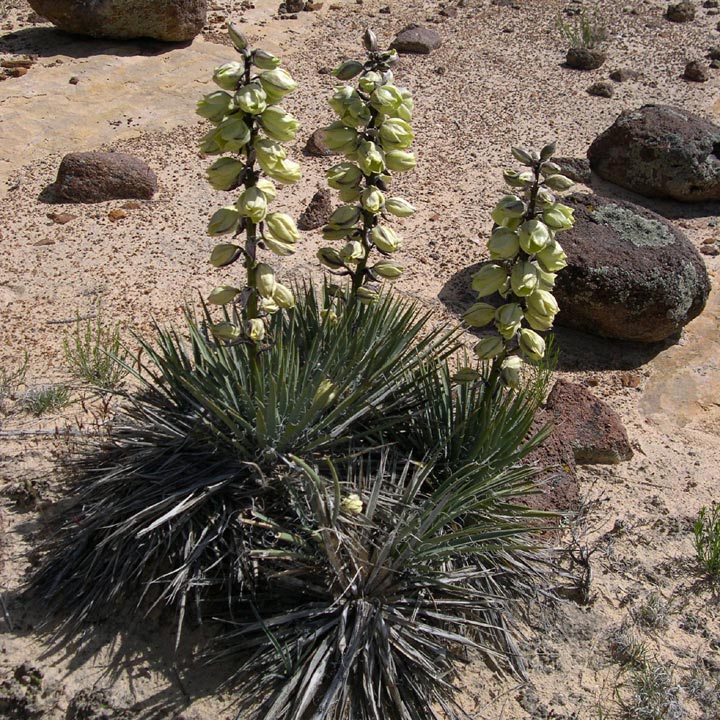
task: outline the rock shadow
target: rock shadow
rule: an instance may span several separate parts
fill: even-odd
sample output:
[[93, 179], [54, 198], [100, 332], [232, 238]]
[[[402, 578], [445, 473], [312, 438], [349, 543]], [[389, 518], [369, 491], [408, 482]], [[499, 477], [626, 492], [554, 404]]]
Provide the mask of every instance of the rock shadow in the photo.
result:
[[[656, 343], [629, 342], [601, 337], [564, 327], [556, 323], [553, 333], [558, 354], [558, 370], [567, 371], [633, 370], [645, 365], [661, 352], [677, 342], [677, 337]], [[471, 289], [472, 276], [487, 262], [483, 261], [472, 265], [453, 274], [440, 291], [438, 297], [448, 310], [459, 316], [477, 300], [477, 293]], [[484, 329], [471, 332], [479, 337], [487, 335]], [[487, 300], [494, 304], [493, 297]]]
[[51, 57], [62, 55], [78, 59], [99, 55], [113, 55], [122, 57], [139, 56], [155, 56], [191, 45], [191, 41], [171, 43], [149, 38], [121, 40], [117, 39], [95, 38], [69, 33], [53, 27], [44, 26], [21, 29], [0, 36], [0, 53], [35, 55], [41, 57]]

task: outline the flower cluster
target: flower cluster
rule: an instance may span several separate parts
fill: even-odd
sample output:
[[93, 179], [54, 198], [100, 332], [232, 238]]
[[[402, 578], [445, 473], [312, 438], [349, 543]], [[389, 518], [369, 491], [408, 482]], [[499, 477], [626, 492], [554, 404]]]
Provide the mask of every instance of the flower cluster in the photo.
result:
[[258, 259], [258, 249], [268, 250], [280, 256], [292, 254], [300, 233], [290, 215], [279, 212], [269, 212], [268, 206], [276, 196], [275, 182], [292, 184], [300, 179], [300, 166], [289, 158], [281, 143], [293, 139], [299, 127], [298, 121], [277, 104], [297, 87], [290, 74], [280, 67], [280, 59], [260, 49], [251, 50], [245, 37], [232, 25], [228, 32], [243, 61], [227, 63], [215, 69], [212, 79], [221, 89], [204, 97], [197, 105], [198, 113], [216, 126], [202, 138], [200, 148], [203, 153], [213, 155], [229, 153], [235, 156], [218, 158], [207, 171], [207, 179], [214, 189], [226, 191], [242, 189], [234, 203], [218, 209], [209, 220], [208, 233], [212, 236], [230, 235], [234, 239], [244, 236], [242, 243], [222, 242], [214, 247], [209, 261], [216, 268], [226, 267], [243, 257], [247, 275], [246, 288], [223, 285], [214, 289], [207, 298], [210, 303], [221, 305], [232, 304], [233, 318], [210, 326], [213, 334], [221, 340], [260, 343], [265, 339], [268, 315], [294, 305], [293, 293], [278, 281], [272, 266]]
[[[413, 102], [409, 90], [394, 85], [391, 67], [397, 63], [397, 51], [378, 51], [377, 37], [368, 29], [362, 39], [368, 58], [364, 63], [353, 60], [344, 61], [333, 73], [339, 79], [346, 82], [358, 76], [357, 87], [346, 85], [338, 86], [329, 102], [339, 119], [323, 130], [325, 141], [330, 149], [345, 155], [346, 160], [330, 168], [327, 173], [328, 184], [339, 192], [340, 198], [345, 204], [332, 213], [322, 233], [326, 240], [345, 240], [343, 248], [324, 247], [317, 253], [321, 263], [335, 273], [351, 276], [353, 294], [363, 302], [371, 302], [378, 298], [377, 292], [365, 283], [396, 278], [405, 270], [402, 266], [388, 257], [402, 245], [401, 239], [392, 228], [382, 222], [392, 215], [403, 218], [413, 214], [414, 209], [405, 199], [387, 195], [393, 173], [411, 170], [415, 165], [415, 157], [409, 150], [413, 137], [411, 125]], [[384, 257], [371, 265], [369, 256], [375, 248]]]
[[559, 309], [552, 292], [557, 272], [566, 266], [566, 256], [555, 235], [574, 226], [573, 209], [557, 201], [553, 191], [568, 190], [573, 181], [559, 173], [561, 168], [550, 160], [556, 148], [550, 143], [539, 152], [513, 147], [512, 154], [521, 164], [530, 169], [523, 171], [505, 170], [504, 181], [515, 191], [502, 197], [491, 213], [495, 226], [487, 243], [491, 261], [485, 264], [473, 277], [472, 286], [481, 299], [497, 293], [506, 301], [498, 307], [485, 301], [477, 302], [464, 313], [464, 322], [473, 327], [483, 327], [493, 322], [498, 334], [483, 339], [475, 347], [475, 353], [482, 360], [494, 359], [507, 386], [517, 387], [523, 358], [535, 363], [545, 356], [545, 342], [539, 333], [549, 330]]

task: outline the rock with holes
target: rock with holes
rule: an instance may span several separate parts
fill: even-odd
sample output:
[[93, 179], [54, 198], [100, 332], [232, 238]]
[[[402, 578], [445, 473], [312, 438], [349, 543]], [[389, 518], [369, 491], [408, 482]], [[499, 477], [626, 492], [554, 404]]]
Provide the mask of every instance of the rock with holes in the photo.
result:
[[70, 32], [96, 37], [122, 39], [143, 38], [152, 38], [164, 41], [177, 42], [191, 40], [201, 31], [205, 23], [207, 11], [207, 0], [29, 0], [29, 4], [36, 12], [61, 29]]
[[685, 202], [720, 200], [720, 127], [696, 115], [676, 107], [648, 104], [639, 109], [622, 112], [612, 125], [593, 141], [588, 151], [591, 169], [603, 178], [647, 197], [659, 197]]
[[334, 197], [330, 190], [326, 188], [321, 188], [315, 193], [307, 206], [298, 219], [298, 228], [302, 230], [313, 230], [327, 224], [330, 215], [334, 208]]
[[86, 152], [76, 152], [65, 155], [60, 164], [56, 181], [49, 189], [53, 201], [63, 203], [93, 203], [116, 199], [150, 199], [157, 189], [157, 179], [155, 174], [143, 160], [132, 155], [124, 153]]
[[707, 270], [699, 254], [683, 234], [657, 214], [628, 202], [605, 200], [597, 196], [575, 194], [562, 201], [574, 208], [576, 221], [573, 228], [560, 234], [558, 238], [568, 257], [568, 267], [558, 273], [555, 294], [560, 310], [555, 323], [605, 337], [638, 342], [658, 342], [676, 334], [704, 308], [710, 288]]

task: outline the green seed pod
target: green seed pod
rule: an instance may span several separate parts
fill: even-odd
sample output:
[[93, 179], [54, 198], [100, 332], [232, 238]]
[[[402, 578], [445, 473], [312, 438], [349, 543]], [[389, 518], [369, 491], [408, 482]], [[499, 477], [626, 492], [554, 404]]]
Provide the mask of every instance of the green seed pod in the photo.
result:
[[545, 342], [535, 331], [523, 327], [519, 334], [519, 346], [522, 353], [531, 360], [538, 361], [544, 357], [546, 347]]
[[371, 269], [371, 270], [375, 275], [384, 279], [396, 279], [404, 272], [405, 268], [400, 264], [387, 259], [383, 259], [376, 263]]
[[252, 64], [262, 70], [271, 70], [279, 66], [281, 62], [281, 60], [273, 54], [258, 48], [252, 53], [251, 58]]
[[297, 88], [297, 84], [288, 72], [281, 68], [276, 67], [275, 69], [263, 71], [259, 76], [260, 82], [267, 96], [267, 100], [270, 105], [279, 102], [286, 95], [293, 92]]
[[544, 179], [544, 184], [551, 189], [561, 191], [571, 188], [575, 183], [570, 179], [563, 175], [557, 173], [549, 176]]
[[503, 360], [501, 366], [501, 376], [506, 386], [515, 389], [520, 389], [521, 385], [521, 378], [520, 373], [523, 363], [521, 358], [516, 355], [512, 355]]
[[487, 325], [495, 319], [496, 309], [493, 305], [481, 302], [473, 304], [463, 315], [464, 320], [470, 327], [482, 327]]
[[393, 229], [385, 226], [378, 225], [371, 230], [371, 240], [380, 251], [387, 253], [393, 253], [401, 247], [402, 242]]
[[206, 174], [209, 183], [215, 190], [230, 190], [237, 186], [240, 174], [245, 168], [244, 163], [230, 158], [220, 158], [211, 165]]
[[225, 115], [230, 112], [230, 106], [232, 98], [227, 92], [221, 91], [216, 91], [207, 95], [197, 103], [196, 113], [214, 123], [220, 123]]
[[220, 243], [214, 247], [211, 253], [210, 262], [215, 268], [223, 267], [231, 264], [238, 258], [241, 253], [241, 248], [235, 244], [227, 243]]
[[236, 207], [241, 215], [250, 219], [250, 221], [256, 224], [261, 222], [265, 217], [267, 210], [267, 199], [263, 192], [253, 185], [242, 192], [236, 203]]
[[472, 282], [472, 289], [478, 292], [480, 297], [485, 297], [493, 294], [503, 288], [507, 280], [507, 270], [503, 267], [494, 263], [485, 264], [473, 277]]
[[390, 213], [398, 217], [408, 217], [414, 214], [415, 209], [412, 205], [402, 198], [398, 197], [393, 197], [391, 198], [387, 198], [385, 202], [385, 210]]
[[259, 115], [264, 112], [267, 106], [267, 96], [261, 85], [257, 82], [253, 82], [241, 87], [235, 94], [234, 101], [238, 108], [244, 113], [252, 115]]
[[363, 69], [362, 63], [354, 60], [347, 60], [340, 64], [337, 68], [332, 71], [332, 74], [340, 80], [345, 81], [352, 79], [361, 73]]
[[242, 51], [248, 48], [248, 41], [245, 35], [240, 30], [238, 25], [233, 23], [228, 26], [228, 32], [235, 47], [238, 51]]
[[322, 264], [332, 270], [339, 270], [345, 268], [345, 265], [338, 251], [330, 247], [324, 247], [317, 251], [317, 257]]
[[541, 251], [549, 244], [552, 239], [552, 233], [546, 224], [536, 218], [534, 218], [521, 224], [518, 231], [520, 246], [525, 252], [532, 255]]
[[396, 172], [405, 172], [411, 170], [415, 167], [416, 163], [415, 157], [412, 153], [405, 150], [397, 149], [393, 149], [385, 153], [385, 164], [388, 170]]
[[216, 236], [235, 232], [239, 225], [240, 219], [240, 215], [235, 206], [227, 206], [217, 210], [212, 216], [208, 226], [208, 233], [212, 236]]
[[228, 62], [214, 69], [213, 80], [222, 90], [235, 91], [242, 80], [245, 72], [244, 64], [239, 62]]
[[212, 290], [208, 297], [208, 302], [212, 304], [223, 305], [230, 303], [241, 291], [237, 288], [230, 286], [218, 286]]
[[474, 350], [475, 353], [480, 360], [487, 360], [493, 358], [502, 353], [505, 349], [505, 345], [501, 337], [494, 335], [493, 336], [485, 338], [475, 345]]
[[508, 303], [497, 308], [495, 315], [495, 326], [502, 337], [507, 341], [513, 338], [520, 328], [523, 317], [523, 311], [519, 304], [515, 303]]

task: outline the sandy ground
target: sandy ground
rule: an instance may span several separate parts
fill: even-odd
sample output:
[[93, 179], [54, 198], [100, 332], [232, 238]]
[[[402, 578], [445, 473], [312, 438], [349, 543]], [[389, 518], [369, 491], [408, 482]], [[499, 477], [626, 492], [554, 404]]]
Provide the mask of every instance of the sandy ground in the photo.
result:
[[[207, 266], [211, 243], [204, 233], [208, 215], [225, 200], [202, 179], [208, 163], [195, 149], [204, 127], [192, 113], [214, 66], [233, 57], [220, 32], [225, 18], [242, 21], [251, 41], [279, 53], [301, 87], [285, 104], [304, 124], [290, 154], [303, 163], [304, 181], [281, 191], [277, 203], [297, 216], [323, 182], [324, 171], [334, 160], [301, 155], [308, 134], [333, 119], [325, 100], [335, 82], [323, 70], [359, 53], [359, 37], [370, 25], [385, 44], [411, 20], [433, 26], [443, 37], [443, 46], [428, 56], [403, 56], [396, 77], [414, 92], [417, 170], [404, 176], [398, 187], [419, 211], [401, 225], [406, 244], [397, 257], [409, 267], [396, 289], [433, 309], [436, 323], [454, 322], [470, 299], [449, 289], [452, 279], [483, 257], [481, 240], [490, 228], [489, 210], [503, 189], [500, 170], [510, 163], [510, 144], [540, 145], [556, 139], [560, 155], [583, 157], [588, 145], [622, 110], [651, 102], [674, 104], [720, 123], [719, 70], [703, 85], [682, 80], [683, 65], [720, 41], [716, 15], [703, 8], [689, 25], [664, 21], [665, 2], [609, 0], [594, 3], [609, 28], [608, 61], [599, 71], [579, 72], [562, 67], [566, 47], [554, 24], [560, 10], [576, 5], [552, 0], [519, 0], [512, 4], [467, 0], [446, 18], [431, 0], [337, 0], [295, 19], [277, 19], [275, 3], [256, 0], [254, 9], [230, 0], [214, 2], [206, 34], [185, 48], [85, 40], [58, 33], [45, 23], [27, 21], [31, 10], [23, 0], [0, 1], [0, 60], [31, 54], [35, 61], [25, 75], [0, 82], [0, 308], [0, 378], [6, 379], [28, 358], [26, 377], [5, 399], [0, 417], [0, 691], [33, 699], [40, 714], [19, 699], [6, 717], [69, 718], [69, 702], [80, 690], [106, 690], [113, 704], [129, 712], [106, 717], [156, 717], [192, 720], [231, 717], [230, 697], [213, 691], [224, 670], [191, 666], [186, 658], [203, 635], [188, 638], [180, 654], [173, 656], [171, 630], [159, 617], [119, 626], [111, 620], [92, 628], [82, 649], [54, 647], [45, 633], [35, 629], [41, 609], [21, 603], [16, 593], [36, 559], [33, 548], [47, 531], [51, 502], [62, 496], [53, 465], [71, 442], [41, 434], [56, 428], [82, 430], [104, 417], [103, 403], [73, 383], [64, 360], [63, 341], [74, 317], [100, 313], [105, 323], [118, 323], [130, 344], [132, 332], [147, 331], [152, 316], [165, 323], [179, 320], [183, 305], [227, 278]], [[628, 718], [720, 718], [720, 626], [717, 597], [697, 572], [690, 527], [700, 508], [718, 499], [717, 469], [720, 465], [719, 306], [714, 291], [704, 313], [687, 327], [680, 341], [645, 350], [560, 330], [560, 375], [590, 387], [622, 415], [636, 455], [623, 465], [586, 467], [578, 471], [587, 515], [568, 541], [591, 566], [590, 601], [537, 609], [522, 643], [531, 670], [528, 684], [496, 676], [477, 661], [461, 677], [463, 706], [476, 720], [622, 717], [620, 701], [631, 702], [633, 674], [622, 662], [617, 642], [630, 633], [650, 661], [667, 669], [666, 714], [629, 713]], [[114, 221], [108, 216], [124, 202], [52, 207], [39, 199], [66, 151], [100, 148], [130, 151], [145, 159], [159, 176], [160, 192]], [[696, 246], [719, 235], [716, 207], [653, 202], [645, 204], [673, 219]], [[22, 409], [22, 395], [47, 382], [69, 383], [75, 403], [63, 412], [35, 417]], [[317, 273], [314, 255], [321, 241], [319, 232], [307, 232], [296, 256], [282, 263], [284, 276]], [[640, 78], [616, 85], [613, 99], [588, 96], [586, 88], [618, 67], [638, 70]], [[125, 640], [115, 655], [104, 644], [119, 631]], [[76, 218], [58, 225], [47, 215], [66, 211]], [[704, 258], [714, 279], [720, 258]], [[601, 183], [600, 192], [630, 197]], [[32, 683], [30, 667], [42, 671], [42, 679]]]

